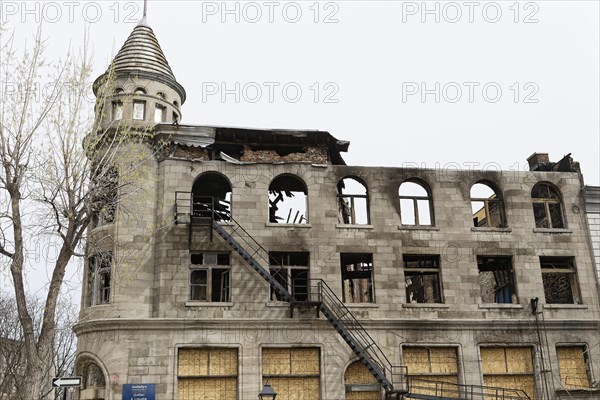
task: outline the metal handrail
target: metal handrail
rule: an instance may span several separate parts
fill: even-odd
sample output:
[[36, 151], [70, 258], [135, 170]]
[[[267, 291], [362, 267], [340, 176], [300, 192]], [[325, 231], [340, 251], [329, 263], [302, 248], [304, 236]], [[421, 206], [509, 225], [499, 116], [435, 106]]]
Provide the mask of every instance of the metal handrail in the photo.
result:
[[497, 387], [474, 385], [467, 385], [426, 379], [420, 377], [408, 376], [407, 380], [411, 395], [430, 396], [444, 398], [469, 399], [520, 400], [530, 400], [530, 398], [524, 391], [517, 389], [509, 389]]

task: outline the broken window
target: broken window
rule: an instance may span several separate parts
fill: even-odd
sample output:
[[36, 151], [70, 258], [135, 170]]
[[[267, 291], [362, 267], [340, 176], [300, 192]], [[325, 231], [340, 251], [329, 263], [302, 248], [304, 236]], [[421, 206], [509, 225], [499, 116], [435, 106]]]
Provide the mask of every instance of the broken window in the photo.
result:
[[114, 121], [118, 121], [122, 119], [123, 117], [123, 103], [120, 101], [115, 101], [113, 102], [112, 103], [112, 118]]
[[[528, 347], [480, 347], [481, 361], [481, 368], [483, 375], [483, 384], [490, 387], [517, 390], [521, 390], [532, 399], [536, 398], [535, 395], [534, 372], [533, 355], [532, 348]], [[486, 389], [487, 395], [485, 398], [498, 398], [498, 394], [497, 389]]]
[[[402, 349], [404, 365], [406, 365], [409, 375], [409, 383], [412, 393], [427, 396], [441, 396], [445, 398], [456, 398], [458, 393], [455, 385], [459, 384], [458, 359], [457, 348], [453, 347], [427, 347], [403, 346]], [[449, 385], [441, 385], [440, 382], [449, 383]]]
[[576, 276], [576, 271], [574, 265], [574, 261], [572, 257], [540, 257], [540, 262], [546, 303], [551, 304], [579, 304], [580, 302], [578, 295]]
[[348, 303], [374, 303], [373, 276], [373, 267], [372, 254], [366, 253], [340, 253], [341, 263], [341, 268], [343, 288], [343, 302]]
[[82, 376], [82, 384], [85, 389], [92, 388], [105, 388], [105, 378], [103, 373], [101, 369], [97, 364], [93, 362], [89, 362], [83, 367]]
[[479, 273], [478, 277], [481, 293], [481, 298], [483, 303], [498, 303], [503, 304], [516, 302], [515, 287], [513, 277], [512, 258], [508, 256], [477, 256], [477, 262]]
[[338, 181], [338, 203], [339, 207], [338, 220], [339, 224], [361, 224], [366, 225], [370, 223], [369, 216], [369, 206], [368, 191], [366, 186], [355, 178], [348, 177]]
[[92, 180], [92, 192], [94, 195], [94, 200], [92, 206], [92, 227], [97, 227], [106, 224], [114, 222], [118, 200], [118, 184], [119, 176], [117, 166], [111, 166], [109, 167], [100, 167], [94, 172], [95, 176]]
[[365, 365], [363, 365], [361, 361], [356, 361], [349, 365], [344, 374], [345, 388], [346, 395], [344, 400], [381, 400], [381, 386]]
[[532, 196], [534, 216], [537, 229], [538, 228], [563, 228], [565, 227], [561, 202], [561, 198], [558, 190], [548, 183], [538, 183], [533, 187], [531, 196]]
[[308, 399], [313, 400], [320, 400], [320, 350], [316, 348], [262, 348], [262, 372], [263, 386], [267, 380], [277, 394], [277, 398], [292, 400]]
[[[304, 301], [308, 299], [309, 279], [309, 252], [269, 252], [270, 268], [270, 273], [282, 286], [288, 290], [295, 300], [300, 301]], [[271, 289], [270, 299], [279, 301], [283, 300], [279, 293]]]
[[588, 352], [585, 345], [561, 345], [556, 347], [559, 368], [560, 378], [563, 387], [568, 389], [579, 388], [589, 388], [591, 385]]
[[88, 258], [87, 291], [87, 298], [86, 302], [87, 306], [106, 304], [110, 302], [111, 276], [111, 271], [112, 257], [111, 253], [98, 253]]
[[231, 270], [229, 253], [220, 253], [207, 252], [191, 254], [190, 275], [190, 282], [189, 301], [230, 302], [230, 280]]
[[286, 174], [279, 176], [272, 181], [269, 187], [269, 222], [274, 223], [299, 224], [308, 224], [307, 203], [308, 198], [306, 186], [302, 180], [295, 176]]
[[429, 226], [433, 225], [433, 207], [431, 199], [430, 191], [426, 185], [419, 181], [411, 181], [404, 181], [400, 186], [399, 191], [401, 218], [402, 225], [416, 225]]
[[234, 348], [180, 348], [178, 352], [177, 369], [177, 399], [182, 400], [210, 399], [229, 400], [238, 400], [238, 350]]
[[155, 105], [154, 121], [155, 123], [159, 123], [166, 122], [166, 108], [158, 104]]
[[406, 303], [442, 303], [440, 276], [439, 255], [408, 255], [404, 254], [403, 258], [405, 270], [406, 298]]
[[502, 196], [500, 192], [493, 189], [488, 184], [482, 183], [475, 183], [471, 189], [471, 203], [473, 215], [473, 222], [475, 227], [501, 228], [506, 226]]
[[192, 190], [192, 217], [212, 217], [219, 221], [231, 221], [231, 203], [232, 189], [228, 180], [222, 174], [211, 172], [200, 175], [195, 181]]

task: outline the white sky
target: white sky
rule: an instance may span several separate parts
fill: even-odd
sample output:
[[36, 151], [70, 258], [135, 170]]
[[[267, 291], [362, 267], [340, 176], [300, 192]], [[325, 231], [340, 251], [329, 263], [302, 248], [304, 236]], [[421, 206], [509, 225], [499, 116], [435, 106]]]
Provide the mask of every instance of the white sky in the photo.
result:
[[[586, 185], [600, 185], [599, 21], [600, 9], [598, 1], [473, 2], [399, 1], [259, 1], [255, 2], [165, 1], [149, 0], [148, 19], [179, 82], [185, 87], [188, 97], [182, 108], [184, 124], [325, 130], [352, 143], [344, 158], [349, 165], [391, 166], [416, 165], [427, 168], [526, 169], [526, 158], [534, 152], [548, 152], [554, 162], [569, 152], [581, 165]], [[68, 46], [81, 47], [85, 22], [90, 24], [96, 77], [104, 71], [142, 15], [143, 1], [64, 1], [1, 1], [1, 21], [14, 29], [20, 44], [34, 33], [36, 20], [43, 19], [49, 60], [65, 54]], [[298, 86], [303, 91], [297, 102], [292, 102]], [[221, 99], [221, 86], [233, 91]], [[421, 88], [432, 91], [422, 99]], [[437, 82], [440, 102], [435, 102]], [[325, 102], [327, 94], [336, 103]], [[274, 87], [272, 100], [268, 88]], [[232, 13], [224, 13], [225, 4]], [[457, 99], [457, 88], [463, 92]]]

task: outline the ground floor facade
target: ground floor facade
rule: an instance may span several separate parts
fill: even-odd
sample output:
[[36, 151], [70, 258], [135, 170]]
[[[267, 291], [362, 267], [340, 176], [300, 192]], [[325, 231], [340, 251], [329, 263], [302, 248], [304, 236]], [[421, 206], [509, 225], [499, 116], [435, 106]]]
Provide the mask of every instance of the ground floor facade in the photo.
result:
[[[129, 385], [155, 385], [156, 399], [176, 399], [237, 400], [256, 399], [267, 379], [278, 393], [277, 399], [312, 400], [374, 400], [383, 398], [383, 393], [374, 379], [327, 321], [307, 314], [284, 320], [146, 319], [132, 320], [110, 319], [83, 321], [75, 328], [78, 338], [77, 373], [85, 379], [80, 399], [123, 400], [123, 389]], [[600, 337], [597, 321], [537, 321], [533, 317], [529, 320], [423, 320], [365, 321], [364, 325], [392, 363], [406, 365], [412, 386], [408, 392], [451, 396], [459, 384], [514, 388], [534, 399], [578, 398], [583, 399], [600, 399], [600, 392], [590, 388], [600, 375]], [[495, 399], [495, 393], [486, 392], [478, 398]]]

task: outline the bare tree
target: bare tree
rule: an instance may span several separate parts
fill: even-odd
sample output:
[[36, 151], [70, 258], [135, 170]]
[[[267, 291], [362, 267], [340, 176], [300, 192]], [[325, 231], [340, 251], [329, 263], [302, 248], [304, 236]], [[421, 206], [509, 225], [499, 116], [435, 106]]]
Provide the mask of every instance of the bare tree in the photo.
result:
[[[69, 52], [63, 59], [50, 62], [43, 57], [46, 45], [42, 39], [41, 25], [36, 34], [33, 44], [23, 51], [16, 51], [12, 36], [1, 43], [0, 67], [3, 93], [0, 105], [0, 257], [10, 269], [25, 361], [21, 398], [27, 400], [44, 398], [52, 393], [50, 382], [58, 368], [52, 362], [63, 348], [55, 346], [56, 337], [61, 334], [57, 325], [60, 293], [64, 285], [66, 268], [73, 257], [82, 254], [88, 225], [99, 212], [114, 209], [123, 186], [131, 186], [135, 178], [136, 165], [144, 161], [134, 154], [119, 150], [123, 142], [143, 141], [145, 134], [138, 129], [128, 129], [123, 126], [108, 128], [100, 133], [96, 123], [101, 119], [103, 100], [100, 95], [96, 103], [96, 119], [91, 99], [90, 80], [91, 65], [86, 44], [80, 53]], [[59, 247], [58, 255], [52, 266], [38, 327], [26, 294], [25, 274], [26, 254], [30, 254], [30, 238], [48, 235]], [[115, 184], [114, 165], [128, 166], [119, 170], [119, 184]], [[128, 157], [127, 163], [116, 158]], [[110, 81], [103, 88], [110, 88]]]

